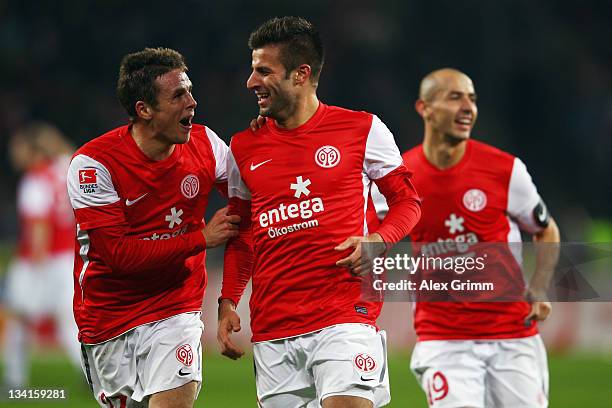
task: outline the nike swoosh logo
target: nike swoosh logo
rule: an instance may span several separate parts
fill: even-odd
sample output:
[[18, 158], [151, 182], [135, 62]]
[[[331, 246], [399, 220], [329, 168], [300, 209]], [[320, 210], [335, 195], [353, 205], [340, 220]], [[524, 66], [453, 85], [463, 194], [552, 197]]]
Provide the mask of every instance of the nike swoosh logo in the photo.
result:
[[255, 165], [252, 163], [251, 162], [250, 169], [252, 171], [253, 171], [264, 164], [265, 164], [271, 161], [273, 159], [269, 159], [269, 160], [264, 161]]
[[360, 376], [361, 380], [365, 382], [366, 381], [372, 381], [376, 379], [372, 378], [367, 379], [362, 376], [361, 377]]
[[126, 206], [130, 206], [134, 204], [143, 198], [147, 195], [149, 194], [147, 192], [139, 197], [133, 200], [126, 199], [125, 202]]
[[183, 372], [182, 369], [183, 368], [181, 368], [178, 373], [180, 377], [181, 376], [185, 376], [191, 374], [191, 372], [187, 371], [188, 372]]

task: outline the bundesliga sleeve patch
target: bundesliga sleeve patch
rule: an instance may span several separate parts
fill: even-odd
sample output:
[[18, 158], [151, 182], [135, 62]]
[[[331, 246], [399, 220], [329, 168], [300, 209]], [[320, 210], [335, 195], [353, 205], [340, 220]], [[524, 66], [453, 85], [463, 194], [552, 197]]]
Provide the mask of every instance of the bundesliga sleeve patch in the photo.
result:
[[83, 169], [79, 169], [78, 172], [79, 186], [81, 194], [89, 194], [96, 193], [98, 188], [97, 171], [95, 168], [87, 168]]
[[93, 184], [97, 183], [97, 176], [96, 169], [81, 169], [78, 171], [79, 177], [79, 183], [80, 185], [89, 184]]

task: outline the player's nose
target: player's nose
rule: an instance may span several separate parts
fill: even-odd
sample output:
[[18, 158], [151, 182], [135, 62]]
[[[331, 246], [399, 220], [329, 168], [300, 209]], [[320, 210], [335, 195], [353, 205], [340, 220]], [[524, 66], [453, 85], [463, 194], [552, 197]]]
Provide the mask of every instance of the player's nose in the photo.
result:
[[460, 109], [464, 112], [469, 112], [473, 114], [476, 110], [476, 106], [474, 101], [467, 97], [466, 98], [462, 98], [462, 101]]
[[246, 82], [246, 87], [249, 89], [253, 89], [258, 86], [261, 85], [261, 80], [260, 82], [259, 75], [254, 71], [253, 71], [248, 78]]
[[195, 109], [197, 106], [197, 102], [193, 96], [191, 92], [189, 92], [188, 95], [188, 108], [191, 109]]

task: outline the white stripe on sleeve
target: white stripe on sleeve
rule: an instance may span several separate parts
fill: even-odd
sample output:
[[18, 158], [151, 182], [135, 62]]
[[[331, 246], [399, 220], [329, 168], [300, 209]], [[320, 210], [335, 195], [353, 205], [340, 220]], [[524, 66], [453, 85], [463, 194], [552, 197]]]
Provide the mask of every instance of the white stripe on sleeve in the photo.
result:
[[531, 234], [539, 232], [543, 229], [536, 224], [533, 215], [533, 210], [541, 199], [524, 163], [519, 158], [515, 158], [509, 185], [507, 211], [508, 215], [518, 222], [521, 229]]
[[373, 115], [372, 125], [367, 138], [364, 160], [364, 171], [371, 180], [375, 180], [383, 177], [395, 169], [402, 164], [402, 159], [398, 148], [395, 142], [393, 135], [384, 123], [375, 115]]
[[232, 152], [230, 147], [227, 156], [227, 166], [228, 188], [228, 194], [229, 198], [236, 197], [245, 200], [251, 200], [251, 193], [247, 187], [244, 183], [241, 176], [240, 171], [235, 160]]
[[215, 174], [215, 182], [225, 182], [227, 179], [227, 157], [229, 149], [226, 143], [221, 139], [218, 136], [214, 131], [207, 127], [205, 127], [207, 135], [210, 141], [213, 153], [216, 161]]

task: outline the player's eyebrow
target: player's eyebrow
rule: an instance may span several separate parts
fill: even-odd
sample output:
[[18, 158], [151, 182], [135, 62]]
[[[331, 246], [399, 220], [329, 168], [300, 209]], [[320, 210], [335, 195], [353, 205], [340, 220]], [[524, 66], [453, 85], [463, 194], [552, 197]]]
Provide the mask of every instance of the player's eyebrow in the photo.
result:
[[174, 90], [173, 94], [173, 98], [174, 97], [180, 96], [185, 93], [186, 91], [191, 92], [193, 88], [193, 85], [190, 81], [188, 86], [180, 86]]
[[449, 93], [449, 97], [454, 98], [460, 98], [465, 95], [466, 95], [473, 101], [477, 99], [477, 94], [474, 92], [465, 93], [460, 91], [450, 91]]
[[253, 67], [254, 70], [259, 73], [269, 73], [273, 71], [268, 67], [264, 66], [256, 66], [258, 67]]

